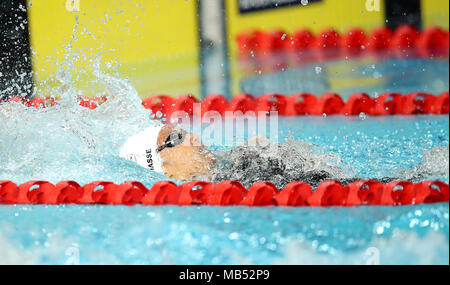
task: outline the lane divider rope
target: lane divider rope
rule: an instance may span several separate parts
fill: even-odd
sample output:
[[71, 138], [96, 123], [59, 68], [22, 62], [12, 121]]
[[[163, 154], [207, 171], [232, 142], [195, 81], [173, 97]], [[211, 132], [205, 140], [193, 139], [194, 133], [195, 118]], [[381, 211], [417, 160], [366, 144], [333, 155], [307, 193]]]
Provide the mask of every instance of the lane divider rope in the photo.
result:
[[362, 113], [375, 116], [396, 115], [441, 114], [449, 114], [449, 91], [438, 95], [421, 92], [415, 92], [405, 95], [394, 93], [385, 93], [373, 99], [365, 93], [356, 93], [350, 96], [346, 103], [337, 93], [326, 93], [319, 97], [309, 93], [299, 93], [288, 96], [280, 94], [264, 94], [258, 97], [247, 94], [239, 94], [233, 97], [229, 103], [224, 96], [217, 94], [212, 94], [205, 97], [201, 103], [201, 114], [195, 113], [194, 103], [199, 103], [195, 97], [188, 95], [183, 95], [177, 98], [164, 95], [151, 96], [143, 101], [144, 108], [151, 109], [153, 114], [161, 113], [164, 117], [169, 117], [174, 111], [182, 111], [191, 116], [195, 114], [202, 117], [206, 112], [215, 111], [222, 115], [226, 115], [226, 111], [234, 113], [239, 111], [243, 113], [263, 111], [269, 113], [275, 111], [282, 116], [306, 116], [338, 115], [357, 116]]
[[[439, 95], [435, 95], [423, 92], [414, 92], [409, 94], [391, 93], [385, 93], [373, 98], [365, 93], [356, 93], [350, 96], [346, 102], [336, 93], [328, 93], [318, 96], [308, 93], [299, 93], [291, 95], [275, 94], [266, 94], [256, 97], [245, 93], [234, 96], [230, 102], [221, 94], [211, 94], [207, 96], [200, 102], [192, 95], [182, 95], [176, 98], [166, 95], [157, 95], [149, 97], [141, 102], [145, 108], [152, 110], [152, 118], [159, 119], [170, 116], [174, 111], [182, 111], [191, 116], [196, 115], [203, 116], [206, 112], [215, 111], [224, 116], [228, 112], [234, 113], [239, 111], [243, 113], [264, 111], [268, 113], [275, 111], [282, 116], [308, 116], [336, 115], [357, 116], [363, 114], [375, 116], [397, 115], [442, 114], [449, 114], [449, 92], [445, 92]], [[57, 100], [53, 99], [36, 98], [28, 100], [15, 97], [8, 101], [21, 102], [29, 107], [44, 108], [57, 104]], [[87, 108], [94, 109], [107, 100], [107, 96], [92, 98], [80, 98], [80, 105]], [[200, 114], [195, 113], [194, 103], [201, 103]], [[159, 112], [161, 116], [156, 116]]]
[[428, 203], [449, 202], [449, 185], [440, 181], [425, 181], [418, 183], [403, 181], [396, 181], [384, 184], [374, 180], [362, 180], [344, 186], [339, 181], [326, 181], [322, 183], [313, 191], [311, 186], [303, 182], [291, 182], [281, 191], [269, 182], [257, 182], [247, 189], [236, 181], [226, 181], [216, 184], [198, 181], [189, 182], [179, 185], [169, 181], [158, 181], [148, 190], [141, 182], [131, 181], [120, 184], [104, 181], [97, 181], [82, 186], [74, 181], [62, 181], [55, 185], [46, 181], [31, 181], [18, 185], [10, 181], [0, 181], [0, 204], [46, 204], [50, 205], [67, 204], [144, 205], [178, 205], [182, 206], [199, 205], [222, 206], [288, 206], [301, 207], [308, 206], [312, 207], [380, 205], [391, 206], [410, 205]]
[[320, 51], [316, 54], [319, 58], [327, 58], [341, 56], [357, 55], [366, 52], [393, 51], [396, 56], [403, 57], [428, 57], [432, 56], [437, 57], [449, 57], [449, 31], [438, 27], [430, 27], [422, 31], [418, 30], [412, 26], [402, 25], [397, 28], [393, 31], [386, 27], [374, 29], [370, 34], [366, 34], [363, 29], [357, 28], [352, 29], [342, 34], [333, 29], [326, 29], [316, 35], [305, 29], [298, 30], [291, 34], [279, 29], [267, 31], [257, 30], [243, 32], [236, 37], [240, 58], [250, 58], [269, 55], [279, 52], [287, 53], [294, 52]]

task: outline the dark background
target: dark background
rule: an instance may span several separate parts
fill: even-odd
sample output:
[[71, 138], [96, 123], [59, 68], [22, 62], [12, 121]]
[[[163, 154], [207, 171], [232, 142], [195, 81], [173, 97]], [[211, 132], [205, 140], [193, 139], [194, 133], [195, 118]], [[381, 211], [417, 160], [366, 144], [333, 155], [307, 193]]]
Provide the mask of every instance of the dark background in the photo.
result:
[[31, 69], [30, 49], [27, 10], [26, 0], [1, 0], [0, 3], [0, 101], [9, 97], [17, 95], [24, 97], [32, 96], [33, 84]]
[[403, 24], [408, 24], [414, 26], [418, 29], [421, 29], [422, 27], [421, 9], [420, 0], [385, 0], [386, 13], [385, 17], [387, 21], [385, 25], [391, 29], [394, 29]]
[[[295, 0], [283, 1], [282, 3], [278, 3], [274, 0], [265, 0], [261, 2], [256, 2], [253, 6], [249, 8], [243, 5], [242, 2], [245, 1], [250, 1], [248, 0], [239, 0], [239, 10], [241, 14], [243, 14], [253, 12], [270, 9], [274, 9], [296, 5], [301, 7], [302, 5], [300, 1], [301, 0]], [[308, 5], [314, 2], [319, 2], [323, 0], [308, 0]]]

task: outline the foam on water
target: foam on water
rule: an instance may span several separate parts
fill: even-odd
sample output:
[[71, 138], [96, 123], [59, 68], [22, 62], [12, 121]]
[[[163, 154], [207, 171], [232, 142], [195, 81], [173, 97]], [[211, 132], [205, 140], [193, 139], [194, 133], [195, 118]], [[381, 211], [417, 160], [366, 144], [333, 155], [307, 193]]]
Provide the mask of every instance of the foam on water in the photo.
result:
[[[128, 137], [149, 125], [158, 123], [149, 120], [150, 112], [142, 106], [141, 100], [136, 91], [126, 79], [121, 79], [98, 71], [96, 73], [96, 80], [105, 86], [103, 92], [109, 95], [106, 102], [94, 110], [89, 110], [78, 105], [77, 96], [81, 91], [77, 90], [66, 81], [62, 81], [63, 87], [54, 89], [51, 95], [61, 97], [60, 103], [56, 106], [43, 109], [26, 108], [20, 103], [10, 103], [0, 104], [0, 150], [0, 176], [4, 179], [13, 179], [18, 183], [34, 179], [43, 179], [56, 182], [62, 179], [80, 179], [81, 183], [101, 179], [109, 179], [116, 180], [111, 175], [121, 175], [111, 169], [112, 158], [117, 157], [119, 148]], [[125, 175], [117, 180], [142, 177], [153, 180], [161, 176], [151, 172], [136, 169], [132, 164], [119, 160]], [[131, 170], [139, 175], [126, 176]]]
[[[283, 246], [280, 257], [273, 259], [269, 264], [280, 265], [397, 265], [402, 264], [427, 265], [446, 264], [444, 253], [449, 251], [449, 246], [444, 234], [432, 232], [421, 238], [415, 233], [400, 231], [390, 239], [376, 238], [372, 241], [371, 247], [353, 252], [343, 252], [335, 251], [331, 254], [318, 253], [315, 247], [308, 242], [292, 239]], [[70, 258], [66, 255], [66, 260], [62, 259], [63, 253], [69, 253], [68, 249], [79, 248], [79, 244], [67, 240], [56, 238], [51, 240], [46, 247], [35, 247], [31, 249], [25, 249], [19, 244], [0, 235], [0, 265], [11, 265], [20, 264], [24, 265], [55, 264], [78, 265], [74, 259], [71, 264]], [[91, 262], [83, 264], [129, 264], [101, 248], [94, 248], [87, 255], [94, 255]], [[226, 254], [233, 260], [232, 264], [263, 264], [262, 260], [257, 262], [239, 252], [228, 249]], [[161, 263], [169, 265], [178, 263], [168, 257]], [[408, 259], [398, 253], [408, 252]], [[141, 264], [154, 263], [149, 260]]]
[[308, 183], [313, 186], [317, 186], [320, 182], [334, 178], [342, 180], [351, 179], [355, 176], [339, 157], [333, 153], [328, 153], [322, 154], [314, 150], [312, 145], [304, 142], [296, 141], [288, 141], [282, 144], [275, 144], [271, 143], [258, 145], [253, 145], [240, 146], [221, 153], [218, 159], [218, 167], [213, 171], [212, 180], [216, 183], [225, 180], [236, 180], [241, 182], [244, 186], [249, 187], [254, 183], [258, 181], [269, 181], [273, 183], [281, 190], [285, 185], [292, 181], [303, 181]]
[[[293, 241], [286, 244], [283, 257], [275, 261], [274, 264], [285, 265], [413, 265], [424, 265], [447, 264], [444, 260], [445, 256], [444, 252], [449, 250], [449, 246], [447, 241], [445, 235], [439, 233], [431, 232], [424, 237], [420, 237], [414, 232], [397, 231], [392, 237], [388, 239], [376, 237], [371, 241], [371, 247], [353, 252], [333, 252], [332, 256], [317, 253], [317, 249], [305, 242]], [[407, 253], [409, 260], [405, 259], [403, 253]]]
[[[72, 45], [84, 31], [79, 31], [80, 24], [76, 15], [71, 41], [65, 47], [64, 61], [57, 64], [57, 72], [51, 77], [39, 84], [36, 89], [37, 93], [46, 97], [61, 98], [56, 106], [43, 109], [28, 108], [19, 103], [0, 103], [0, 177], [20, 183], [30, 180], [47, 180], [55, 183], [63, 179], [77, 180], [81, 183], [87, 183], [94, 180], [110, 180], [114, 181], [135, 180], [159, 180], [161, 176], [153, 172], [135, 168], [133, 164], [122, 160], [116, 160], [120, 165], [120, 172], [112, 167], [114, 158], [118, 156], [118, 149], [124, 143], [125, 139], [146, 127], [157, 122], [149, 120], [150, 112], [142, 106], [142, 101], [134, 87], [128, 81], [118, 74], [110, 63], [102, 63], [101, 53], [88, 60], [93, 65], [89, 68], [76, 68], [78, 60], [86, 57], [84, 50], [73, 50]], [[91, 95], [94, 90], [99, 95], [107, 95], [107, 101], [93, 111], [79, 106], [78, 95], [87, 93]]]
[[423, 160], [421, 164], [414, 168], [403, 172], [400, 174], [400, 178], [407, 180], [424, 180], [429, 179], [435, 177], [449, 177], [449, 147], [438, 146], [428, 150], [424, 150]]
[[[362, 179], [350, 165], [346, 165], [342, 158], [332, 152], [322, 153], [313, 149], [313, 145], [305, 142], [289, 140], [281, 144], [270, 143], [250, 146], [241, 146], [222, 152], [218, 157], [218, 166], [213, 172], [211, 180], [216, 183], [226, 180], [236, 180], [241, 182], [244, 186], [249, 187], [254, 183], [260, 181], [270, 181], [281, 190], [291, 181], [302, 181], [316, 187], [325, 180], [338, 180], [345, 184]], [[396, 180], [409, 180], [415, 182], [439, 176], [449, 177], [449, 147], [438, 146], [424, 151], [423, 161], [412, 169], [400, 171], [389, 177], [382, 177], [377, 179], [385, 182]], [[364, 177], [369, 180], [372, 177]]]

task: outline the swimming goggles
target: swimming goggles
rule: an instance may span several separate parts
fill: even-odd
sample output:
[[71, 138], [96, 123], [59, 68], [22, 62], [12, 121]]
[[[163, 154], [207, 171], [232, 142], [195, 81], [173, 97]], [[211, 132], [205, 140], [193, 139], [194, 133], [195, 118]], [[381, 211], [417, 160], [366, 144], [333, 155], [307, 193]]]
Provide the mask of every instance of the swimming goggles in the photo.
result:
[[170, 134], [162, 145], [157, 148], [157, 151], [158, 153], [167, 148], [171, 148], [179, 145], [183, 142], [186, 136], [187, 132], [181, 129], [175, 131]]

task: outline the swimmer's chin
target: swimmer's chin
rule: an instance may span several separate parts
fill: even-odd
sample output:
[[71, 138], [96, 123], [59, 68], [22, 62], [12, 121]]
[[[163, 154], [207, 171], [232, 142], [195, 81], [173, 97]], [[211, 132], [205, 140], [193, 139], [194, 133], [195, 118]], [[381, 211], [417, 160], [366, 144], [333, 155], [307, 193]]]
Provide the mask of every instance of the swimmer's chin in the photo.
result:
[[216, 163], [216, 155], [202, 144], [201, 146], [195, 147], [180, 147], [177, 156], [173, 153], [164, 157], [163, 166], [164, 174], [169, 178], [181, 181], [191, 181], [195, 180], [210, 181], [212, 171], [215, 167]]
[[[218, 156], [204, 145], [186, 144], [169, 149], [160, 153], [163, 160], [163, 166], [164, 174], [169, 178], [181, 181], [212, 181], [213, 176], [213, 172], [216, 168]], [[243, 144], [243, 147], [247, 147], [251, 146], [258, 147], [262, 147], [270, 145], [270, 141], [266, 137], [260, 136], [256, 136]], [[187, 140], [192, 142], [191, 135], [188, 135]], [[196, 137], [193, 137], [193, 141], [199, 142]]]

